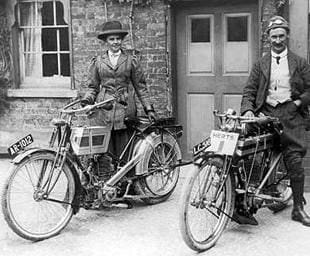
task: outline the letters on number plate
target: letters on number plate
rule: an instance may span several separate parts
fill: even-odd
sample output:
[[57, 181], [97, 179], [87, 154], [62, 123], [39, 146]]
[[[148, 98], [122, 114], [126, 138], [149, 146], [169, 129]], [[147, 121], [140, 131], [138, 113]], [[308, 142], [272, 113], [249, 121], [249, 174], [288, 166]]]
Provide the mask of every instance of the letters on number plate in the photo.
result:
[[209, 136], [208, 138], [204, 140], [198, 144], [193, 147], [193, 154], [194, 156], [201, 152], [202, 151], [206, 148], [210, 146], [211, 144], [211, 140]]
[[211, 145], [208, 149], [208, 151], [211, 151], [227, 155], [233, 155], [236, 147], [239, 135], [238, 133], [224, 132], [222, 131], [212, 130], [210, 137], [211, 139]]
[[26, 136], [10, 146], [8, 149], [9, 154], [12, 156], [24, 149], [24, 148], [32, 143], [33, 143], [33, 138], [31, 134], [30, 134]]

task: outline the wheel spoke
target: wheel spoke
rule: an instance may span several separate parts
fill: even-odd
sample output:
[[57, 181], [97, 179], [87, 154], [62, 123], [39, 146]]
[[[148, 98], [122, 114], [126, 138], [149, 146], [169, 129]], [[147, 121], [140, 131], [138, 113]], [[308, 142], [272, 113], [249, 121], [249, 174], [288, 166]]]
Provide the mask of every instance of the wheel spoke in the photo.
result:
[[[3, 196], [8, 199], [3, 201], [4, 214], [9, 225], [13, 231], [24, 238], [35, 241], [44, 239], [55, 235], [67, 225], [71, 218], [73, 213], [71, 204], [62, 204], [61, 201], [72, 202], [75, 194], [75, 188], [74, 179], [70, 169], [67, 165], [53, 175], [49, 175], [54, 162], [54, 155], [50, 154], [36, 154], [28, 159], [23, 160], [19, 165], [18, 163], [7, 181], [6, 189]], [[50, 192], [53, 198], [61, 202], [54, 202], [43, 200], [46, 195], [46, 191], [38, 185], [47, 183], [49, 178], [51, 179], [52, 190]]]
[[149, 195], [152, 199], [142, 199], [146, 202], [150, 202], [154, 203], [161, 202], [167, 199], [175, 188], [179, 177], [179, 167], [171, 168], [176, 159], [181, 159], [181, 153], [178, 145], [175, 139], [169, 134], [163, 133], [163, 134], [155, 138], [151, 150], [148, 150], [149, 153], [145, 156], [146, 161], [145, 162], [145, 168], [147, 168], [147, 172], [141, 180], [140, 179], [137, 186], [137, 193], [142, 193], [147, 196]]
[[232, 186], [231, 179], [227, 179], [219, 194], [215, 202], [215, 196], [219, 185], [218, 178], [222, 170], [218, 170], [218, 167], [211, 165], [207, 162], [193, 171], [192, 177], [188, 177], [183, 189], [181, 197], [181, 206], [182, 204], [180, 215], [181, 216], [180, 227], [183, 238], [187, 245], [194, 250], [199, 251], [206, 250], [213, 246], [219, 238], [225, 227], [233, 208]]

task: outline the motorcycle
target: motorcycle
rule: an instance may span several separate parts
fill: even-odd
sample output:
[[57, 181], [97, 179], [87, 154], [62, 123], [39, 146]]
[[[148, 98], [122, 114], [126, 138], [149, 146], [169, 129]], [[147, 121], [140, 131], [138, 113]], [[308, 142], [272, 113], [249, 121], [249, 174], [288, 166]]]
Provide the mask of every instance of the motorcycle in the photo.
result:
[[209, 137], [193, 147], [193, 158], [194, 170], [184, 184], [180, 201], [179, 219], [182, 236], [184, 241], [191, 249], [199, 252], [207, 250], [214, 246], [222, 234], [229, 220], [242, 224], [258, 225], [253, 215], [262, 207], [268, 207], [271, 211], [276, 212], [283, 210], [287, 205], [292, 196], [292, 191], [289, 185], [289, 180], [286, 169], [283, 163], [283, 157], [279, 137], [283, 129], [281, 124], [277, 118], [266, 116], [250, 118], [237, 115], [231, 109], [223, 113], [214, 110], [214, 114], [219, 120], [219, 130], [212, 130]]
[[31, 134], [9, 147], [9, 152], [15, 155], [8, 179], [6, 180], [2, 194], [2, 211], [8, 225], [15, 233], [23, 238], [34, 241], [38, 241], [49, 238], [58, 234], [66, 227], [74, 214], [78, 213], [80, 208], [89, 209], [104, 209], [108, 207], [131, 207], [131, 200], [141, 199], [147, 204], [156, 204], [167, 200], [174, 190], [177, 184], [179, 176], [179, 168], [177, 164], [182, 157], [177, 140], [182, 134], [182, 126], [175, 124], [174, 118], [163, 118], [153, 122], [149, 121], [147, 117], [126, 118], [125, 123], [132, 134], [119, 158], [108, 152], [108, 148], [111, 131], [103, 126], [73, 126], [75, 118], [79, 115], [92, 113], [99, 109], [110, 110], [117, 99], [110, 99], [105, 101], [81, 108], [77, 107], [81, 100], [76, 100], [63, 108], [60, 112], [59, 117], [52, 120], [54, 126], [48, 148], [24, 148], [33, 142]]

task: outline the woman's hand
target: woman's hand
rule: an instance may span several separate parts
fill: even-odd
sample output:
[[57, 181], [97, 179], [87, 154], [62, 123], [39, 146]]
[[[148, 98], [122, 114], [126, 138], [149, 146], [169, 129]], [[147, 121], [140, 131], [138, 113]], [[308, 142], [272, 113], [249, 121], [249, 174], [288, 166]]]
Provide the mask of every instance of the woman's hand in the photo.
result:
[[152, 123], [152, 121], [155, 122], [156, 122], [156, 121], [158, 118], [156, 112], [152, 110], [150, 110], [147, 112], [148, 118]]
[[250, 110], [246, 112], [245, 113], [243, 116], [249, 118], [254, 118], [255, 116], [253, 112], [253, 111]]

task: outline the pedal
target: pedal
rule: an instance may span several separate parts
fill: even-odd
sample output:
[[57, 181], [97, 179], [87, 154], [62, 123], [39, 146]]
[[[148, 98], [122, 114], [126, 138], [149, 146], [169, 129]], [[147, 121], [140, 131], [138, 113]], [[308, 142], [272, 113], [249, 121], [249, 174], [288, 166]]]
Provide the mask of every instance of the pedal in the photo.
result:
[[113, 203], [112, 206], [115, 207], [129, 209], [133, 208], [133, 206], [131, 202], [126, 200], [126, 201], [121, 202], [117, 203]]
[[235, 192], [238, 194], [244, 194], [245, 192], [245, 190], [243, 189], [235, 189]]
[[232, 217], [234, 221], [235, 221], [239, 224], [248, 225], [256, 225], [254, 226], [258, 225], [258, 223], [254, 216], [250, 214], [246, 216], [246, 215], [239, 214], [235, 212]]

